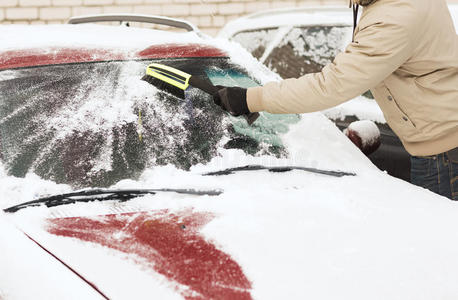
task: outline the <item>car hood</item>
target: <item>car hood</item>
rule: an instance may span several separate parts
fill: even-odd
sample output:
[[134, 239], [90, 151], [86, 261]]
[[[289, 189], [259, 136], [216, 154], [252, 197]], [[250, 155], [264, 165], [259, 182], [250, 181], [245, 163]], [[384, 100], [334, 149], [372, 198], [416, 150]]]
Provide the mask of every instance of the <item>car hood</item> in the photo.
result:
[[[162, 174], [161, 184], [174, 180], [181, 182], [201, 182], [200, 188], [221, 188], [225, 192], [218, 196], [190, 196], [170, 193], [146, 196], [125, 202], [100, 202], [73, 204], [54, 208], [34, 207], [1, 217], [7, 218], [32, 240], [34, 249], [41, 247], [67, 266], [67, 272], [75, 274], [75, 281], [85, 281], [87, 286], [97, 290], [97, 297], [104, 295], [109, 298], [118, 299], [154, 296], [164, 299], [277, 299], [281, 298], [296, 299], [310, 298], [317, 299], [350, 298], [354, 299], [437, 298], [446, 299], [458, 294], [456, 279], [458, 275], [457, 244], [458, 206], [454, 203], [377, 171], [360, 172], [357, 176], [334, 177], [297, 171], [285, 173], [272, 173], [267, 171], [243, 172], [216, 178], [209, 178], [196, 175]], [[14, 269], [22, 266], [17, 259], [11, 259], [9, 267]], [[15, 253], [5, 253], [4, 259], [15, 257]]]

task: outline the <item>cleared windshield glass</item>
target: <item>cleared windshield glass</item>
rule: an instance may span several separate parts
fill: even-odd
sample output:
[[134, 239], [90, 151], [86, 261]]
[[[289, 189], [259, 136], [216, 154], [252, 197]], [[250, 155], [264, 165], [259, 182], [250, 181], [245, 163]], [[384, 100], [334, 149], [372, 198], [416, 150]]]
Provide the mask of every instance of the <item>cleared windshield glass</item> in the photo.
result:
[[[218, 154], [218, 148], [238, 148], [249, 154], [268, 154], [278, 156], [288, 155], [277, 135], [286, 131], [289, 124], [297, 121], [299, 116], [275, 116], [264, 114], [251, 129], [244, 119], [231, 117], [214, 104], [210, 95], [193, 88], [187, 89], [185, 99], [170, 94], [165, 86], [158, 88], [141, 80], [150, 61], [113, 62], [60, 65], [1, 71], [0, 77], [0, 159], [10, 175], [22, 177], [29, 172], [33, 172], [44, 178], [60, 183], [68, 183], [74, 186], [108, 186], [122, 179], [138, 177], [144, 169], [160, 165], [172, 164], [183, 169], [188, 169], [193, 165], [207, 162]], [[158, 61], [194, 75], [204, 76], [215, 84], [226, 85], [253, 86], [257, 83], [239, 67], [233, 65], [226, 59], [180, 59]]]

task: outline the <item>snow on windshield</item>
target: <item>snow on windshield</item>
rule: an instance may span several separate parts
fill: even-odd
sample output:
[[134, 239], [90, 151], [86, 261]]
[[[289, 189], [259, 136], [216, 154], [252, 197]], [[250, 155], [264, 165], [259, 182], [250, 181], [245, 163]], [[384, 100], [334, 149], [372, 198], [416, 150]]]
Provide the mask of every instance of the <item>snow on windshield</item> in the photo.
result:
[[[53, 182], [82, 182], [82, 186], [109, 186], [125, 178], [135, 179], [150, 172], [153, 166], [160, 174], [165, 169], [161, 165], [173, 164], [173, 174], [183, 168], [201, 172], [249, 164], [282, 165], [299, 165], [334, 170], [353, 171], [369, 166], [365, 160], [354, 163], [348, 163], [356, 157], [360, 159], [360, 154], [342, 134], [338, 144], [339, 149], [346, 149], [344, 154], [332, 150], [324, 151], [320, 148], [329, 148], [328, 141], [324, 136], [329, 136], [335, 146], [335, 135], [341, 135], [335, 127], [318, 116], [308, 118], [306, 123], [296, 115], [282, 116], [263, 114], [253, 127], [249, 127], [243, 119], [222, 115], [221, 110], [213, 105], [209, 96], [192, 90], [188, 95], [198, 95], [200, 105], [204, 105], [205, 109], [193, 106], [194, 122], [198, 129], [192, 134], [184, 128], [190, 125], [189, 103], [171, 98], [156, 88], [138, 79], [144, 74], [145, 64], [136, 61], [123, 64], [111, 63], [107, 65], [89, 64], [75, 72], [70, 72], [74, 66], [56, 66], [51, 70], [43, 72], [41, 67], [27, 74], [27, 70], [1, 71], [0, 80], [7, 86], [14, 82], [17, 97], [2, 103], [13, 104], [11, 112], [0, 105], [1, 110], [9, 115], [0, 117], [0, 123], [3, 129], [1, 147], [9, 149], [2, 151], [3, 158], [13, 162], [15, 169], [9, 164], [3, 164], [3, 173], [19, 177], [5, 176], [0, 185], [6, 189], [14, 185], [35, 186], [40, 190], [41, 180], [36, 174]], [[258, 62], [238, 44], [220, 39], [206, 41], [224, 49], [234, 63], [245, 67], [250, 78], [256, 78], [257, 83], [263, 84], [281, 78]], [[19, 198], [10, 196], [10, 201], [24, 202], [34, 196], [26, 192]], [[70, 189], [69, 186], [53, 184], [55, 193]], [[60, 86], [63, 92], [57, 95], [46, 91]], [[49, 26], [50, 30], [65, 32], [60, 26]], [[65, 159], [48, 153], [65, 153]], [[296, 137], [291, 137], [291, 123], [295, 129]], [[95, 27], [88, 26], [84, 31], [89, 34]], [[39, 38], [30, 41], [40, 45]], [[122, 168], [114, 168], [112, 163], [119, 164]], [[194, 148], [186, 148], [190, 140]], [[162, 141], [145, 144], [147, 140]], [[89, 37], [89, 41], [96, 43], [96, 39]], [[47, 190], [42, 190], [39, 194], [48, 194]], [[25, 32], [28, 27], [18, 27]], [[6, 97], [9, 93], [3, 93], [0, 97]], [[198, 183], [189, 180], [191, 186]], [[82, 151], [90, 156], [81, 156]], [[31, 170], [24, 167], [32, 164]], [[23, 47], [29, 47], [25, 40]], [[68, 39], [79, 45], [73, 38]], [[317, 127], [314, 122], [324, 125]], [[82, 76], [72, 76], [80, 72]], [[92, 178], [89, 182], [85, 174]], [[38, 32], [29, 32], [27, 36]], [[117, 180], [106, 180], [111, 177]]]
[[[145, 168], [173, 163], [177, 168], [188, 169], [195, 164], [208, 162], [217, 155], [220, 148], [231, 149], [240, 149], [251, 155], [269, 154], [276, 156], [288, 155], [278, 134], [287, 132], [287, 125], [298, 122], [299, 116], [276, 116], [264, 115], [251, 128], [243, 118], [230, 117], [212, 102], [211, 96], [193, 88], [186, 91], [184, 100], [169, 94], [164, 85], [154, 86], [142, 80], [147, 63], [137, 61], [47, 66], [0, 72], [0, 85], [5, 92], [0, 97], [0, 127], [1, 157], [10, 175], [22, 177], [32, 171], [44, 178], [77, 186], [108, 186], [126, 178], [136, 179]], [[194, 74], [201, 74], [222, 85], [255, 86], [256, 82], [224, 58], [194, 61], [189, 60], [167, 60], [165, 63]]]
[[[145, 63], [135, 62], [120, 63], [47, 67], [45, 68], [15, 71], [16, 78], [2, 81], [3, 85], [9, 92], [2, 95], [2, 101], [0, 123], [2, 129], [3, 159], [9, 164], [9, 173], [18, 176], [24, 176], [29, 168], [42, 176], [62, 182], [78, 182], [83, 183], [90, 178], [98, 178], [98, 185], [106, 185], [107, 176], [135, 176], [134, 170], [145, 164], [153, 164], [155, 160], [168, 160], [174, 149], [183, 147], [189, 137], [185, 127], [186, 107], [182, 105], [172, 106], [165, 101], [160, 101], [165, 97], [157, 95], [158, 90], [140, 79], [144, 73]], [[141, 137], [155, 141], [146, 144], [141, 141]], [[151, 155], [151, 151], [164, 154], [160, 156]], [[141, 124], [141, 116], [145, 122]], [[174, 136], [169, 135], [173, 130]]]

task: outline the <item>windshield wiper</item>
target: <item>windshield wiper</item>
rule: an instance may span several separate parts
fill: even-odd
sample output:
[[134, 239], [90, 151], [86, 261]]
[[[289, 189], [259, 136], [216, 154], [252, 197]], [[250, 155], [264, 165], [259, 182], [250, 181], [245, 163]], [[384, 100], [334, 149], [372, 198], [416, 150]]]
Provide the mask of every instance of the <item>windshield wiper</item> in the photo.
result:
[[204, 176], [217, 176], [234, 174], [235, 172], [246, 171], [250, 171], [267, 170], [271, 172], [286, 172], [294, 170], [298, 170], [308, 172], [325, 175], [336, 177], [351, 176], [356, 176], [356, 174], [347, 172], [339, 171], [322, 170], [320, 169], [304, 167], [294, 166], [273, 166], [251, 165], [247, 165], [245, 166], [225, 169], [223, 170], [210, 172], [202, 174]]
[[172, 192], [182, 194], [202, 196], [202, 195], [217, 196], [223, 193], [221, 190], [209, 190], [179, 189], [144, 189], [122, 190], [92, 189], [79, 191], [49, 196], [30, 201], [4, 209], [4, 212], [12, 213], [24, 208], [34, 206], [38, 206], [44, 204], [48, 207], [51, 207], [79, 202], [103, 201], [110, 200], [118, 200], [122, 202], [138, 197], [149, 194], [154, 195], [159, 192]]

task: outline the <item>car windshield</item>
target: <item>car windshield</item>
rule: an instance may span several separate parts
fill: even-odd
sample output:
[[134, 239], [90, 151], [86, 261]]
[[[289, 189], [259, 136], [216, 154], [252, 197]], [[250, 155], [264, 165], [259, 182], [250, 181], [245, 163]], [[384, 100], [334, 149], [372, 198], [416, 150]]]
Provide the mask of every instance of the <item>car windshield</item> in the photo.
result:
[[[243, 118], [231, 117], [214, 104], [210, 95], [194, 88], [187, 89], [184, 100], [168, 92], [166, 88], [156, 87], [141, 80], [150, 61], [119, 61], [115, 62], [85, 63], [43, 66], [0, 71], [0, 159], [9, 175], [22, 177], [30, 172], [59, 183], [66, 183], [75, 187], [92, 186], [109, 186], [125, 178], [135, 179], [147, 168], [162, 165], [172, 164], [179, 168], [187, 170], [195, 164], [208, 162], [217, 155], [220, 148], [239, 148], [248, 154], [264, 154], [282, 157], [288, 155], [278, 135], [287, 131], [288, 125], [299, 120], [297, 115], [278, 116], [263, 114], [251, 128]], [[159, 59], [155, 61], [210, 80], [214, 85], [235, 85], [247, 87], [256, 85], [256, 79], [252, 78], [241, 68], [233, 64], [226, 58]]]

